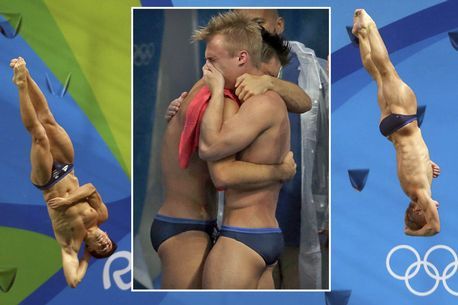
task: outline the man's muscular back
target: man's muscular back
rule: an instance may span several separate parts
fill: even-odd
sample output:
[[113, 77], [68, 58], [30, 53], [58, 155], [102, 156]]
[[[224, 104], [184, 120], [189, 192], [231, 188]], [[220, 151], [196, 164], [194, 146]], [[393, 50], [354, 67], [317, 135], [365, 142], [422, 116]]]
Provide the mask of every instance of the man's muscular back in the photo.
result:
[[214, 218], [214, 212], [216, 199], [215, 190], [208, 171], [207, 163], [199, 158], [197, 153], [193, 153], [190, 159], [188, 167], [185, 169], [180, 168], [178, 155], [181, 133], [183, 129], [188, 108], [190, 103], [196, 94], [204, 85], [203, 81], [199, 80], [193, 87], [186, 98], [183, 102], [177, 115], [169, 122], [165, 131], [164, 136], [161, 154], [161, 162], [165, 195], [165, 201], [159, 212], [160, 214], [177, 217], [200, 219], [207, 219]]

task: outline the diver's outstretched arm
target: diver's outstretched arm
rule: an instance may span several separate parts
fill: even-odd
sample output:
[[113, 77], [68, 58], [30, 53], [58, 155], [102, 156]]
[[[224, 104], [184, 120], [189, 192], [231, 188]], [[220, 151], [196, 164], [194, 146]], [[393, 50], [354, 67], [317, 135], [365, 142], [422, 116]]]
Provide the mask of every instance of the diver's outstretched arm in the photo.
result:
[[421, 229], [417, 230], [413, 230], [407, 227], [405, 229], [405, 234], [413, 236], [432, 236], [440, 232], [440, 221], [438, 212], [437, 208], [439, 205], [438, 201], [433, 200], [428, 192], [424, 190], [420, 190], [417, 194], [417, 202], [423, 211], [425, 217], [426, 223]]
[[61, 253], [63, 262], [63, 267], [64, 275], [66, 279], [68, 285], [72, 288], [76, 288], [77, 286], [82, 280], [86, 273], [89, 261], [91, 256], [87, 248], [85, 248], [83, 256], [81, 260], [78, 259], [78, 253], [69, 246], [61, 249]]

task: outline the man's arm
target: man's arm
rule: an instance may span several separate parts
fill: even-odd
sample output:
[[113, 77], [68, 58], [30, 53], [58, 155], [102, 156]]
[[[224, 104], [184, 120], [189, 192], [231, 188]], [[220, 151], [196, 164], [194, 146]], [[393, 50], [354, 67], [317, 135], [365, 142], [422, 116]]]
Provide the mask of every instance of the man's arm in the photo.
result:
[[100, 195], [97, 191], [93, 192], [88, 198], [87, 196], [87, 201], [90, 206], [96, 210], [99, 215], [98, 221], [98, 225], [104, 222], [108, 219], [108, 211], [106, 205], [104, 204]]
[[174, 117], [179, 110], [181, 106], [181, 104], [188, 94], [188, 92], [182, 92], [180, 96], [169, 103], [165, 116], [164, 116], [168, 123], [173, 117]]
[[404, 231], [406, 235], [413, 236], [431, 236], [435, 235], [440, 232], [440, 227], [439, 223], [432, 223], [428, 222], [421, 228], [417, 230], [413, 230], [407, 227], [406, 226]]
[[234, 156], [213, 162], [209, 160], [208, 165], [212, 180], [216, 188], [221, 189], [231, 188], [238, 189], [248, 190], [261, 188], [272, 184], [286, 181], [292, 178], [296, 171], [296, 165], [293, 159], [291, 151], [282, 163], [269, 165], [265, 164], [258, 164], [235, 160]]
[[50, 207], [54, 209], [56, 209], [60, 207], [69, 206], [77, 203], [84, 200], [96, 191], [96, 188], [90, 183], [89, 183], [80, 187], [71, 193], [66, 197], [56, 197], [51, 199], [47, 202]]
[[425, 191], [419, 191], [417, 196], [419, 205], [422, 209], [426, 220], [426, 224], [422, 228], [418, 230], [413, 230], [407, 227], [405, 229], [405, 234], [413, 236], [431, 236], [435, 235], [440, 232], [440, 221], [437, 207], [439, 206], [438, 202], [433, 200], [429, 194]]
[[63, 264], [64, 275], [68, 284], [71, 288], [75, 288], [82, 280], [85, 275], [88, 265], [90, 259], [90, 255], [89, 250], [85, 249], [82, 260], [80, 262], [78, 259], [77, 252], [69, 246], [61, 248], [61, 252]]
[[[252, 189], [289, 179], [294, 175], [296, 166], [291, 151], [287, 156], [282, 164], [267, 165], [250, 163], [236, 160], [234, 155], [215, 162], [208, 162], [209, 169], [213, 182], [217, 188], [228, 188], [226, 187], [237, 188]], [[206, 71], [204, 66], [204, 80], [209, 87], [212, 93], [211, 102], [222, 103], [221, 121], [225, 121], [236, 114], [238, 110], [238, 105], [231, 100], [224, 101], [224, 82], [221, 74], [216, 69], [212, 71]]]
[[302, 113], [311, 110], [311, 99], [305, 91], [295, 84], [269, 75], [255, 76], [246, 73], [236, 79], [236, 90], [235, 92], [241, 101], [246, 101], [251, 97], [257, 95], [262, 94], [269, 90], [277, 92], [285, 102], [289, 112], [298, 113]]
[[[281, 164], [258, 164], [236, 160], [234, 155], [228, 157], [224, 159], [213, 162], [209, 160], [208, 165], [212, 180], [216, 188], [221, 189], [231, 188], [248, 190], [261, 188], [272, 184], [282, 182], [290, 179], [294, 176], [296, 169], [296, 165], [293, 158], [293, 153], [289, 152]], [[228, 101], [224, 103], [223, 118], [226, 121], [237, 113], [238, 107], [233, 101]], [[216, 92], [222, 97], [224, 91]]]
[[212, 93], [211, 99], [202, 119], [199, 146], [199, 154], [200, 158], [208, 161], [215, 161], [233, 155], [246, 147], [255, 140], [258, 135], [270, 127], [273, 114], [276, 109], [272, 109], [273, 103], [264, 97], [266, 95], [252, 97], [249, 101], [244, 103], [237, 113], [223, 124], [224, 106], [225, 99], [222, 93], [224, 89], [224, 78], [220, 71], [215, 68], [211, 63], [206, 63], [203, 68], [203, 79], [209, 87]]
[[264, 95], [253, 97], [242, 105], [237, 113], [233, 117], [222, 124], [222, 115], [219, 108], [222, 108], [223, 101], [211, 100], [203, 117], [199, 147], [199, 155], [202, 159], [212, 161], [221, 159], [234, 154], [242, 150], [251, 144], [263, 131], [268, 129], [273, 123], [272, 119], [278, 110], [273, 101]]

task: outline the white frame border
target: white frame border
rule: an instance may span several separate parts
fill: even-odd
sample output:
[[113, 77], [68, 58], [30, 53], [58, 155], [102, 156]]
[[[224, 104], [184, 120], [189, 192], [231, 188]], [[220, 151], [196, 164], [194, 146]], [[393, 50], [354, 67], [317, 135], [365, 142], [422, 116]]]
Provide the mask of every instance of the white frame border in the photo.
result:
[[[131, 284], [130, 291], [136, 293], [143, 293], [154, 292], [158, 293], [171, 292], [194, 292], [198, 293], [215, 292], [255, 292], [264, 293], [277, 292], [281, 293], [286, 292], [293, 292], [297, 293], [306, 292], [316, 293], [327, 292], [331, 292], [332, 282], [331, 272], [332, 268], [332, 235], [331, 232], [332, 222], [331, 177], [331, 153], [332, 149], [331, 140], [331, 131], [332, 127], [331, 112], [332, 90], [331, 91], [332, 77], [331, 67], [332, 57], [332, 51], [331, 47], [332, 35], [331, 21], [332, 15], [332, 9], [330, 6], [322, 7], [247, 7], [240, 6], [236, 7], [206, 7], [208, 6], [196, 7], [192, 6], [188, 7], [164, 7], [131, 7], [131, 41], [130, 45], [131, 59], [131, 233]], [[252, 289], [224, 289], [220, 290], [206, 289], [134, 289], [133, 286], [134, 254], [133, 256], [134, 248], [133, 221], [134, 213], [134, 195], [133, 191], [134, 171], [134, 157], [133, 144], [134, 140], [133, 129], [134, 124], [133, 119], [134, 90], [133, 77], [133, 44], [134, 42], [133, 15], [134, 10], [176, 10], [183, 9], [187, 10], [198, 9], [280, 9], [299, 9], [303, 10], [310, 9], [324, 9], [328, 10], [328, 54], [329, 78], [328, 93], [329, 97], [328, 114], [329, 121], [328, 132], [329, 146], [328, 157], [328, 188], [329, 238], [329, 251], [328, 255], [329, 259], [328, 276], [329, 289], [268, 289], [264, 290]]]

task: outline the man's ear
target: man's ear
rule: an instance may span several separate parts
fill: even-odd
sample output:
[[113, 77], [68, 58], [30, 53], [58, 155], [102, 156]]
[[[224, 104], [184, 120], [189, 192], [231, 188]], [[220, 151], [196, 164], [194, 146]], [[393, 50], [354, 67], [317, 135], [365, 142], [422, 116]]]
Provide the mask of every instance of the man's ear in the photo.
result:
[[238, 63], [239, 65], [243, 65], [247, 63], [249, 58], [249, 56], [248, 51], [244, 50], [242, 50], [239, 52], [238, 59]]
[[276, 21], [275, 28], [275, 32], [276, 34], [281, 35], [284, 31], [284, 19], [282, 17], [278, 17]]

